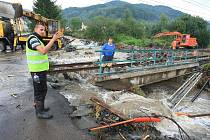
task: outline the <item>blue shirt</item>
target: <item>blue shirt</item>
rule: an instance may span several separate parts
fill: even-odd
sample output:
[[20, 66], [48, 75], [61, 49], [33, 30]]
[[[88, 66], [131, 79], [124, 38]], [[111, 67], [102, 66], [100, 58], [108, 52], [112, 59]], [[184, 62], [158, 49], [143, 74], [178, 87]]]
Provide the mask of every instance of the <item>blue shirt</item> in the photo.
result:
[[103, 45], [102, 50], [103, 51], [105, 52], [102, 52], [102, 55], [107, 56], [113, 56], [115, 51], [115, 44], [108, 45], [110, 44], [107, 43]]

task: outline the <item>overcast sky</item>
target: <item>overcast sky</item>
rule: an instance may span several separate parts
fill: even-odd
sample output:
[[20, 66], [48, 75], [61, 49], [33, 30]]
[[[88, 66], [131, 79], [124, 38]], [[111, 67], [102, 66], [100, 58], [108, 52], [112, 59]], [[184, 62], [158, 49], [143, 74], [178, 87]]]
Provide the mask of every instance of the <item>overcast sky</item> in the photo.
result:
[[[168, 6], [174, 9], [190, 14], [194, 16], [199, 16], [205, 19], [206, 20], [210, 21], [210, 0], [121, 0], [124, 1], [135, 4], [138, 3], [143, 3], [153, 5], [163, 5]], [[92, 5], [100, 4], [108, 2], [113, 0], [57, 0], [57, 4], [61, 6], [62, 8], [62, 9], [70, 7], [84, 7]], [[33, 0], [2, 0], [0, 1], [15, 2], [20, 2], [23, 6], [24, 9], [27, 9], [32, 10]]]

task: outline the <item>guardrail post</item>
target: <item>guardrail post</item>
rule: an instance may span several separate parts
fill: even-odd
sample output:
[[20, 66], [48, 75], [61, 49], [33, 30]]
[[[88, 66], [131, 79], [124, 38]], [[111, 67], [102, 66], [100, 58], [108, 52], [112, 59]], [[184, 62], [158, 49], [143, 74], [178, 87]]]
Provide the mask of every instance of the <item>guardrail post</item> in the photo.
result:
[[100, 61], [99, 66], [99, 77], [102, 78], [102, 52], [100, 52], [100, 58], [99, 63]]
[[174, 53], [173, 55], [173, 50], [167, 50], [167, 55], [168, 53], [167, 58], [167, 60], [166, 65], [170, 65], [173, 64], [174, 55], [173, 57]]
[[155, 66], [156, 64], [156, 59], [157, 61], [156, 57], [157, 58], [156, 56], [157, 50], [154, 50], [153, 58], [154, 64]]
[[134, 49], [132, 47], [131, 54], [131, 69], [133, 66], [134, 54]]
[[197, 63], [198, 61], [198, 49], [195, 49], [193, 52], [193, 57], [195, 54], [196, 60]]

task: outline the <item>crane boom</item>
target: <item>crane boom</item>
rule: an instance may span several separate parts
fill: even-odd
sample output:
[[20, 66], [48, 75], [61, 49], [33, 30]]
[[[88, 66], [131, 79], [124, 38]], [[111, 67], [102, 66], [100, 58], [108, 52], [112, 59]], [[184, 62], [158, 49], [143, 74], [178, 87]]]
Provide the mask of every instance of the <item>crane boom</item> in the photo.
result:
[[23, 14], [23, 16], [27, 17], [31, 19], [33, 19], [37, 21], [47, 23], [48, 22], [48, 18], [45, 17], [40, 15], [41, 14], [37, 14], [31, 11], [25, 11], [24, 9]]

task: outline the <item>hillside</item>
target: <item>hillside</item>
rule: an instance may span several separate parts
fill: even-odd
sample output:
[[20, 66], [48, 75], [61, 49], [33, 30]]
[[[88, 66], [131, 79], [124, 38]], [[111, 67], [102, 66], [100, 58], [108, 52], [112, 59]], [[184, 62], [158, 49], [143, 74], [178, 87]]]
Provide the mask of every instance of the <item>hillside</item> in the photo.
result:
[[155, 21], [159, 20], [161, 13], [163, 13], [169, 17], [169, 19], [173, 19], [183, 14], [182, 12], [181, 12], [165, 6], [154, 6], [143, 4], [131, 4], [126, 2], [120, 1], [116, 0], [118, 1], [112, 1], [104, 4], [100, 4], [92, 6], [82, 8], [70, 7], [63, 10], [62, 13], [65, 19], [69, 20], [70, 19], [73, 17], [80, 17], [84, 20], [90, 19], [91, 17], [98, 16], [102, 16], [114, 18], [123, 18], [124, 16], [124, 14], [127, 9], [130, 11], [134, 18], [138, 20]]

